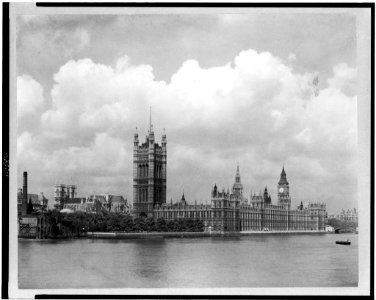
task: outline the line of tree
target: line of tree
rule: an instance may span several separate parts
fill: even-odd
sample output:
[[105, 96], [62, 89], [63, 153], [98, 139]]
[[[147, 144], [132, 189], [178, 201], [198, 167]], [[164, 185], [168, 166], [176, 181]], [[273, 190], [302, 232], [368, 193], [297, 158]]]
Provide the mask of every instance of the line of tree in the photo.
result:
[[58, 211], [53, 211], [51, 215], [56, 222], [62, 224], [65, 228], [69, 228], [73, 232], [77, 234], [87, 231], [110, 232], [204, 232], [204, 224], [202, 220], [183, 218], [185, 219], [179, 219], [171, 220], [147, 218], [143, 217], [138, 218], [134, 218], [131, 216], [117, 213], [101, 212], [93, 214], [93, 213], [76, 212], [69, 214], [62, 214]]

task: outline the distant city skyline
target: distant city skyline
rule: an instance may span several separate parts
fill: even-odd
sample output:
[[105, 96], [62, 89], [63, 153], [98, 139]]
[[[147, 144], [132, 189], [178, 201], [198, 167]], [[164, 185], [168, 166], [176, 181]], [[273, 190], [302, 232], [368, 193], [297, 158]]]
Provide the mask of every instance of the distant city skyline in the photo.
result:
[[17, 89], [18, 135], [17, 139], [18, 187], [22, 187], [22, 171], [29, 173], [29, 193], [42, 193], [53, 203], [54, 183], [76, 184], [78, 197], [98, 193], [122, 195], [132, 204], [132, 166], [133, 134], [138, 131], [140, 142], [144, 142], [149, 125], [149, 109], [151, 105], [156, 142], [160, 143], [164, 127], [167, 138], [167, 202], [179, 200], [184, 192], [187, 202], [210, 202], [210, 190], [215, 185], [231, 189], [238, 162], [245, 196], [249, 198], [250, 190], [257, 193], [267, 187], [273, 203], [277, 203], [277, 185], [283, 165], [287, 174], [293, 207], [310, 202], [325, 202], [329, 213], [357, 207], [357, 101], [356, 28], [355, 17], [348, 13], [308, 14], [252, 13], [248, 14], [144, 15], [94, 16], [76, 15], [22, 16], [17, 18]]

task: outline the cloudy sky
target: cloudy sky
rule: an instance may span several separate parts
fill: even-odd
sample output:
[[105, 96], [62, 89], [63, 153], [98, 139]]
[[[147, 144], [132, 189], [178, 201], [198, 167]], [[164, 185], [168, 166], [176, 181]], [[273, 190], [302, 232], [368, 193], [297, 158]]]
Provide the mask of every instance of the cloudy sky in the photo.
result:
[[215, 183], [220, 187], [231, 188], [238, 162], [246, 197], [252, 191], [257, 193], [267, 185], [275, 204], [277, 200], [277, 184], [283, 164], [289, 181], [293, 206], [310, 201], [326, 201], [328, 211], [335, 213], [341, 209], [357, 207], [357, 151], [356, 30], [355, 17], [349, 14], [248, 13], [243, 14], [119, 15], [53, 15], [17, 17], [17, 101], [18, 135], [17, 139], [18, 187], [22, 187], [22, 171], [29, 171], [29, 193], [45, 193], [53, 205], [53, 187], [55, 183], [77, 184], [79, 197], [94, 193], [122, 194], [132, 202], [132, 162], [133, 136], [136, 126], [142, 142], [148, 130], [150, 105], [157, 142], [165, 127], [168, 145], [167, 201], [179, 199], [184, 189], [187, 202], [209, 202], [211, 188]]

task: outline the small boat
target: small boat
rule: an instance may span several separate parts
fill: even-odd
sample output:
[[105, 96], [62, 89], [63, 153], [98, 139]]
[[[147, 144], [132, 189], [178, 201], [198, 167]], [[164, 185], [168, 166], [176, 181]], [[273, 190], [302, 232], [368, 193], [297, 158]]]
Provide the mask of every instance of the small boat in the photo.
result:
[[347, 245], [351, 245], [351, 243], [348, 239], [347, 241], [336, 241], [336, 244]]

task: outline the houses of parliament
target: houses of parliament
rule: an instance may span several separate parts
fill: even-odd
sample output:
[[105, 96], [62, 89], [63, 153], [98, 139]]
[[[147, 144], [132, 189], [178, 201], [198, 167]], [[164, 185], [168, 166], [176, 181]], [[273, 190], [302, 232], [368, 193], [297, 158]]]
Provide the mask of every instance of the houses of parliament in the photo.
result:
[[263, 231], [282, 231], [297, 230], [301, 231], [312, 230], [325, 230], [326, 207], [325, 203], [309, 203], [305, 207], [302, 203], [296, 208], [292, 208], [287, 175], [283, 167], [278, 184], [278, 199], [277, 204], [272, 204], [271, 198], [266, 187], [263, 194], [251, 194], [249, 200], [244, 196], [239, 167], [237, 166], [234, 182], [231, 190], [220, 190], [215, 184], [211, 191], [211, 199], [210, 204], [188, 204], [183, 193], [181, 200], [176, 203], [166, 203], [167, 139], [164, 131], [162, 135], [161, 146], [155, 140], [153, 128], [150, 121], [150, 127], [145, 142], [140, 145], [138, 133], [134, 133], [133, 172], [133, 215], [138, 216], [144, 216], [169, 220], [182, 218], [199, 219], [203, 221], [206, 229], [216, 232]]

